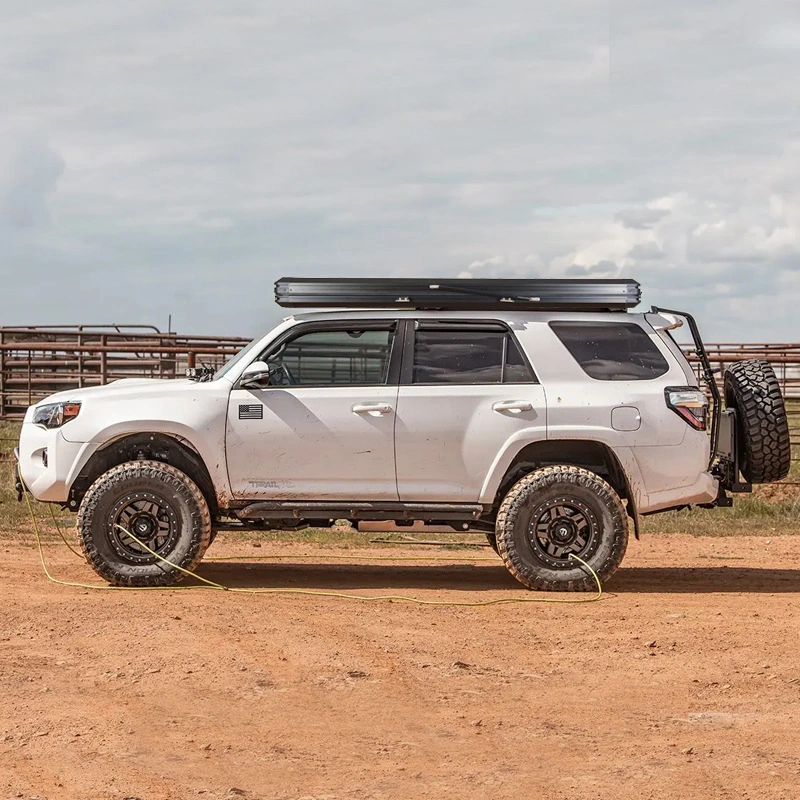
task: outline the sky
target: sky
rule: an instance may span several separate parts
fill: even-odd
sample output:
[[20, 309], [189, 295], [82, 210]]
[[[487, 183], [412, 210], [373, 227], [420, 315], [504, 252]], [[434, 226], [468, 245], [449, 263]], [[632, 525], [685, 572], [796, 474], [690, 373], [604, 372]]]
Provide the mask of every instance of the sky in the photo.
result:
[[800, 341], [800, 9], [796, 1], [580, 0], [394, 0], [192, 1], [0, 0], [0, 324], [151, 323], [185, 333], [255, 336], [286, 314], [273, 303], [273, 282], [281, 276], [624, 277], [641, 281], [647, 303], [694, 311], [706, 339], [718, 341]]

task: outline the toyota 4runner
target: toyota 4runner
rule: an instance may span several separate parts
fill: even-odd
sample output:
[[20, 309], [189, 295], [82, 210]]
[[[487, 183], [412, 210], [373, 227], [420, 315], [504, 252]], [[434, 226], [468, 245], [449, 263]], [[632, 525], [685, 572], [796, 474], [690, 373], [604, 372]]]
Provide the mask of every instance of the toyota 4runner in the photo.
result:
[[[582, 560], [604, 581], [614, 573], [626, 552], [630, 525], [638, 537], [640, 516], [677, 508], [730, 506], [730, 493], [785, 478], [790, 464], [789, 430], [779, 383], [766, 361], [744, 361], [727, 370], [720, 392], [693, 317], [677, 311], [630, 312], [640, 301], [640, 285], [632, 281], [282, 279], [276, 283], [276, 301], [285, 307], [330, 308], [286, 318], [269, 334], [255, 341], [213, 375], [199, 369], [186, 380], [128, 380], [56, 394], [27, 410], [18, 449], [17, 490], [77, 512], [78, 539], [89, 563], [107, 582], [130, 586], [170, 586], [199, 564], [216, 531], [227, 523], [281, 530], [331, 526], [336, 519], [428, 523], [484, 531], [514, 577], [530, 589], [585, 590], [595, 585]], [[688, 323], [701, 364], [704, 389], [669, 331]]]

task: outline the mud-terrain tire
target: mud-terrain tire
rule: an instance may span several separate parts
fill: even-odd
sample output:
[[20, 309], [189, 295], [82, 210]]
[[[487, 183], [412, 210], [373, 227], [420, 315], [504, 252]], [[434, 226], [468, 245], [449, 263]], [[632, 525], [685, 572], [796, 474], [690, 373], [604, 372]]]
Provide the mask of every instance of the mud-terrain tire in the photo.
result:
[[736, 409], [737, 413], [739, 440], [741, 444], [740, 455], [740, 468], [743, 476], [749, 483], [760, 484], [780, 481], [788, 475], [791, 465], [791, 448], [789, 427], [784, 400], [777, 377], [771, 365], [765, 360], [750, 360], [737, 363], [726, 370], [724, 382], [727, 407]]
[[596, 474], [578, 467], [565, 465], [541, 468], [525, 476], [512, 487], [502, 502], [496, 519], [496, 531], [499, 553], [509, 571], [520, 582], [530, 589], [552, 591], [588, 591], [596, 589], [596, 581], [579, 562], [569, 558], [570, 553], [577, 555], [590, 565], [601, 581], [607, 580], [618, 568], [624, 556], [628, 541], [628, 518], [622, 502], [612, 487]]
[[144, 460], [125, 463], [111, 469], [96, 480], [83, 499], [77, 519], [78, 539], [88, 562], [99, 575], [113, 585], [141, 587], [174, 585], [185, 577], [183, 573], [144, 550], [116, 526], [120, 525], [132, 532], [162, 557], [187, 570], [195, 570], [209, 546], [211, 535], [211, 518], [206, 500], [197, 485], [181, 471], [166, 463]]

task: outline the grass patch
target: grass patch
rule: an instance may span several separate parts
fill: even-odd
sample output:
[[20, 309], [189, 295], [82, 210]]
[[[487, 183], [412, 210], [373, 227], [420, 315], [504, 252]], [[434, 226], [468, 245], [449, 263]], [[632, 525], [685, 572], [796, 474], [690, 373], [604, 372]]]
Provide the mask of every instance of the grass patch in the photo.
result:
[[13, 464], [12, 453], [18, 439], [20, 425], [16, 423], [0, 422], [0, 535], [15, 532], [28, 518], [27, 508], [22, 504], [18, 503], [13, 486]]
[[[17, 445], [20, 428], [20, 423], [0, 421], [0, 539], [21, 539], [33, 541], [32, 536], [33, 531], [27, 504], [18, 502], [13, 483], [13, 450]], [[56, 538], [57, 534], [52, 529], [51, 513], [48, 505], [34, 501], [34, 507], [41, 526], [43, 537], [47, 539]], [[74, 524], [74, 515], [52, 506], [61, 527], [72, 528]]]
[[791, 499], [776, 501], [757, 489], [753, 495], [737, 495], [732, 509], [696, 509], [668, 512], [642, 518], [644, 534], [663, 533], [683, 533], [699, 536], [730, 536], [753, 535], [773, 536], [797, 533], [800, 529], [800, 494]]

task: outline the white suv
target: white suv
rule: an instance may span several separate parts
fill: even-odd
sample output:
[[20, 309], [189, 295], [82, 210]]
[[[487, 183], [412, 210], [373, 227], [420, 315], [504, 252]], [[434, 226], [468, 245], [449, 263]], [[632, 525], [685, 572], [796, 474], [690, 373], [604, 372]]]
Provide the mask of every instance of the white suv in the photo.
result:
[[[190, 570], [198, 565], [218, 528], [232, 523], [277, 529], [330, 526], [336, 519], [414, 521], [484, 530], [512, 574], [530, 589], [583, 590], [594, 584], [576, 555], [606, 580], [618, 568], [627, 546], [630, 519], [638, 536], [638, 516], [681, 507], [731, 505], [726, 491], [747, 491], [750, 483], [779, 481], [789, 472], [789, 433], [780, 388], [767, 362], [744, 362], [725, 373], [725, 410], [692, 317], [676, 312], [629, 313], [639, 301], [639, 285], [632, 281], [280, 280], [275, 287], [280, 305], [344, 308], [289, 317], [211, 376], [201, 371], [185, 381], [121, 380], [110, 385], [59, 393], [28, 409], [18, 449], [18, 490], [25, 484], [36, 498], [78, 511], [78, 538], [91, 566], [110, 583], [134, 586], [170, 585], [183, 574], [162, 559]], [[669, 331], [683, 324], [689, 322], [713, 399], [712, 406]]]

